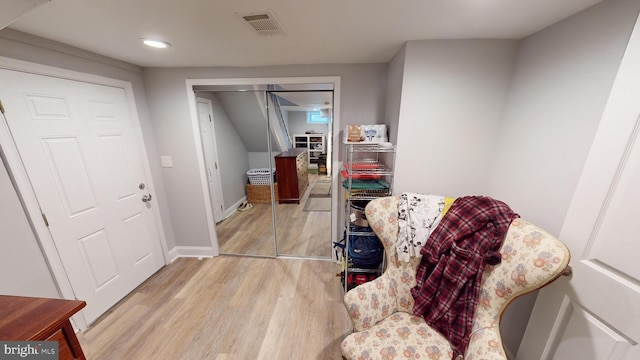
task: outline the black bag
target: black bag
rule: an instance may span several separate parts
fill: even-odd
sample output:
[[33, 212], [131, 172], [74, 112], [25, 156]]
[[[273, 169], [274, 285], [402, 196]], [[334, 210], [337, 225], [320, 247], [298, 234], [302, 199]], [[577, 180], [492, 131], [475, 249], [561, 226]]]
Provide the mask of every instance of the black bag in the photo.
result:
[[384, 251], [382, 244], [374, 233], [370, 235], [350, 234], [348, 248], [348, 256], [354, 267], [367, 268], [376, 268], [382, 263]]

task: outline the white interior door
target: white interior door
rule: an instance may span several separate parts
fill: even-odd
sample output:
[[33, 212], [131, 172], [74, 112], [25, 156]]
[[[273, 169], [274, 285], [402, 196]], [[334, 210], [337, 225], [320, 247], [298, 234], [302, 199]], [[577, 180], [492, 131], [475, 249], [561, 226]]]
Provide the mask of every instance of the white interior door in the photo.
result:
[[590, 153], [559, 237], [568, 245], [572, 253], [573, 276], [569, 279], [562, 279], [540, 293], [524, 338], [518, 353], [518, 359], [579, 359], [583, 360], [610, 359], [640, 359], [640, 249], [637, 228], [640, 217], [640, 146], [638, 137], [640, 132], [640, 27], [637, 23], [622, 61]]
[[152, 206], [154, 201], [142, 202], [142, 197], [149, 194], [140, 153], [141, 140], [135, 134], [125, 91], [121, 88], [0, 69], [0, 98], [4, 104], [6, 119], [41, 209], [49, 224], [48, 228], [76, 297], [87, 302], [87, 306], [83, 311], [87, 324], [93, 321], [165, 264]]
[[216, 222], [222, 221], [224, 217], [223, 194], [221, 188], [221, 182], [218, 164], [217, 149], [215, 141], [215, 136], [213, 122], [213, 118], [212, 103], [210, 99], [198, 98], [197, 103], [199, 121], [204, 154], [205, 163], [209, 188], [210, 200], [212, 204], [214, 220]]

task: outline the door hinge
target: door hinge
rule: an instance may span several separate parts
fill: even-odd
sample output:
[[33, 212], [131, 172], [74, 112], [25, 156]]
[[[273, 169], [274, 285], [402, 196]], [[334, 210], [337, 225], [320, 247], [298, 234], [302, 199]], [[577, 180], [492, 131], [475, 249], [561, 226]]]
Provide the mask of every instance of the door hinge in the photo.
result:
[[210, 122], [212, 122], [212, 118], [211, 114], [208, 115]]
[[5, 112], [5, 110], [1, 100], [0, 101], [0, 111], [3, 115]]
[[48, 219], [47, 218], [45, 214], [43, 212], [42, 215], [44, 222], [47, 227], [49, 227]]
[[214, 165], [215, 165], [215, 169], [218, 170], [217, 162], [215, 162]]

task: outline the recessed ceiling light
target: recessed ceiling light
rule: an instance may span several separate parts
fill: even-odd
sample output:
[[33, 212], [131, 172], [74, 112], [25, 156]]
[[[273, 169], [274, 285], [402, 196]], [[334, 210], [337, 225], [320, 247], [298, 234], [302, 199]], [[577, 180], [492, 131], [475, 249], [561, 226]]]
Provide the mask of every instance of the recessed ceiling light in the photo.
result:
[[162, 41], [158, 40], [146, 39], [142, 39], [143, 43], [148, 46], [156, 48], [161, 48], [161, 49], [170, 47], [171, 45], [167, 42]]

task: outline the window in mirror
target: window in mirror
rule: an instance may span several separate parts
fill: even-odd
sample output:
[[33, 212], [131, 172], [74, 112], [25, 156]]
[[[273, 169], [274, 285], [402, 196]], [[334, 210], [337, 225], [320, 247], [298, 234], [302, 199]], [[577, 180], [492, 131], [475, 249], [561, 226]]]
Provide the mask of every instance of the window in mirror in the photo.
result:
[[321, 111], [307, 111], [307, 123], [310, 124], [328, 124], [328, 117], [325, 115], [324, 117]]

